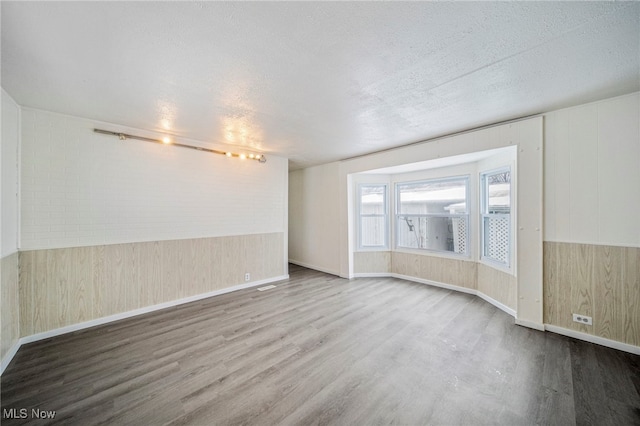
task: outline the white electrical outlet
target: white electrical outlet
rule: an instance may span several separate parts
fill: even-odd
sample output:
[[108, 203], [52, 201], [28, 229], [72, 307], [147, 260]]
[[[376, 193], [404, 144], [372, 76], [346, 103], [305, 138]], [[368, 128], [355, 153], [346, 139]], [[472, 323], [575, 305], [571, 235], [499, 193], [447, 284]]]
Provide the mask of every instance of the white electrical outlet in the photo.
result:
[[573, 321], [579, 323], [587, 325], [592, 325], [592, 317], [578, 314], [573, 314]]
[[250, 279], [250, 273], [245, 273], [245, 281], [249, 281]]

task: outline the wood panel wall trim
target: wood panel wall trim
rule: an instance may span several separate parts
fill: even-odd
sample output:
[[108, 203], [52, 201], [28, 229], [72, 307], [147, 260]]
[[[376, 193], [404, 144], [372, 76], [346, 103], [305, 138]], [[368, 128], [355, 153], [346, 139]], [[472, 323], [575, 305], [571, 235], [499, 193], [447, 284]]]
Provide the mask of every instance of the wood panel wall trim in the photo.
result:
[[354, 274], [363, 273], [386, 273], [391, 272], [391, 251], [387, 250], [383, 250], [379, 251], [358, 251], [354, 252], [353, 261], [354, 263], [353, 268]]
[[20, 252], [20, 335], [24, 337], [94, 320], [205, 294], [247, 283], [244, 273], [250, 273], [249, 284], [286, 275], [284, 240], [284, 233], [269, 233], [181, 240], [133, 243], [98, 246], [29, 251]]
[[471, 294], [475, 294], [515, 317], [517, 302], [517, 280], [515, 276], [473, 260], [454, 259], [437, 256], [430, 256], [426, 254], [392, 251], [354, 252], [355, 273], [352, 278], [363, 277], [397, 277], [460, 291], [461, 288], [476, 290]]
[[[452, 259], [416, 253], [397, 252], [391, 251], [354, 252], [354, 277], [390, 276], [388, 272], [425, 279], [434, 282], [447, 283], [460, 287], [475, 288], [486, 296], [508, 308], [509, 312], [515, 312], [517, 304], [517, 278], [513, 275], [480, 262], [470, 260]], [[450, 270], [457, 274], [461, 271], [466, 272], [458, 276], [451, 276]]]
[[252, 282], [189, 297], [134, 310], [75, 324], [44, 332], [22, 337], [15, 343], [9, 355], [2, 360], [2, 368], [0, 371], [0, 376], [4, 371], [22, 345], [77, 331], [113, 322], [180, 305], [228, 293], [259, 286], [264, 284], [277, 282], [289, 279], [289, 274]]
[[478, 270], [477, 285], [478, 291], [488, 295], [507, 307], [514, 312], [516, 312], [517, 306], [517, 278], [513, 275], [492, 267], [481, 262], [478, 262]]
[[391, 253], [391, 273], [398, 274], [404, 276], [414, 277], [433, 282], [450, 284], [450, 285], [472, 289], [477, 289], [477, 270], [478, 266], [477, 262], [471, 260], [451, 259], [420, 254], [415, 254], [393, 251]]
[[[544, 324], [604, 339], [634, 346], [640, 346], [640, 248], [572, 243], [547, 242], [544, 245]], [[592, 316], [593, 326], [573, 322], [572, 313]]]
[[15, 252], [3, 257], [0, 261], [0, 369], [0, 375], [2, 373], [15, 354], [19, 346], [18, 343], [20, 336], [20, 313], [19, 292], [20, 292], [18, 279], [19, 275], [19, 254]]
[[0, 366], [0, 376], [2, 375], [7, 367], [13, 359], [16, 354], [23, 343], [22, 343], [19, 338], [9, 349], [2, 359]]
[[289, 278], [289, 274], [230, 287], [223, 289], [184, 298], [138, 309], [108, 316], [51, 330], [22, 337], [19, 344], [26, 344], [56, 336], [73, 332], [96, 326], [101, 325], [144, 314], [208, 298], [253, 287], [285, 280]]
[[516, 318], [516, 311], [488, 295], [485, 294], [478, 290], [434, 281], [411, 276], [394, 273], [356, 273], [353, 278], [384, 278], [388, 277], [401, 279], [446, 289], [478, 296], [489, 303], [508, 314]]

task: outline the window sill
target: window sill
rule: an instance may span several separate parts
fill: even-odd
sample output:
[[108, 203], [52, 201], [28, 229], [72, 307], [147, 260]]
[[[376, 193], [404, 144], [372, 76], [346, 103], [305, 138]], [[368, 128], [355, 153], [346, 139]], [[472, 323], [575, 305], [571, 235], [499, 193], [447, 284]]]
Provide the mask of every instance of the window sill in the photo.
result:
[[485, 258], [481, 258], [478, 262], [486, 266], [504, 273], [511, 275], [515, 277], [516, 275], [514, 270], [511, 266], [507, 266], [503, 264], [496, 262], [490, 260]]
[[444, 252], [432, 250], [422, 249], [401, 248], [397, 248], [389, 251], [410, 254], [414, 254], [433, 257], [437, 257], [450, 259], [470, 261], [475, 261], [472, 259], [470, 254], [460, 254], [449, 252]]
[[362, 247], [364, 248], [357, 248], [353, 251], [356, 252], [387, 252], [391, 251], [389, 247], [370, 247], [372, 248], [366, 247]]

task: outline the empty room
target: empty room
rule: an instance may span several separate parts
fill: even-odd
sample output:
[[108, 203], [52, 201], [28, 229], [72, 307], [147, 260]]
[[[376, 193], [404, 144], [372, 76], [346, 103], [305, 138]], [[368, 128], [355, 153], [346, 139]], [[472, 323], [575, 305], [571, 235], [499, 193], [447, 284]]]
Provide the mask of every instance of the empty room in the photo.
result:
[[250, 425], [640, 425], [640, 2], [37, 2], [1, 1], [0, 273], [0, 403], [2, 424]]

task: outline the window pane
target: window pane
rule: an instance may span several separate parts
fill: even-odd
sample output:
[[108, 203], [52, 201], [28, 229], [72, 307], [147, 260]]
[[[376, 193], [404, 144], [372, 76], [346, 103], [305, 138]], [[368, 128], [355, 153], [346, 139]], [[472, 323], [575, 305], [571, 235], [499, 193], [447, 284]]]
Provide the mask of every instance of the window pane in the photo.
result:
[[501, 216], [491, 216], [483, 218], [484, 240], [484, 256], [491, 259], [509, 265], [509, 241], [510, 225], [509, 217]]
[[399, 215], [397, 226], [397, 247], [413, 248], [443, 251], [466, 254], [467, 230], [467, 220], [463, 217], [435, 217], [403, 216]]
[[385, 215], [385, 198], [386, 186], [362, 186], [360, 189], [360, 215], [376, 214]]
[[459, 214], [467, 212], [466, 199], [466, 194], [467, 178], [439, 181], [431, 181], [403, 184], [398, 185], [398, 195], [399, 199], [398, 214]]
[[510, 200], [511, 178], [510, 170], [498, 173], [489, 175], [486, 176], [487, 182], [488, 198], [487, 209], [486, 213], [492, 214], [493, 213], [502, 213], [506, 214], [510, 213]]
[[386, 222], [386, 216], [381, 216], [379, 217], [360, 217], [361, 228], [360, 232], [361, 242], [361, 246], [365, 247], [378, 246], [385, 246]]

